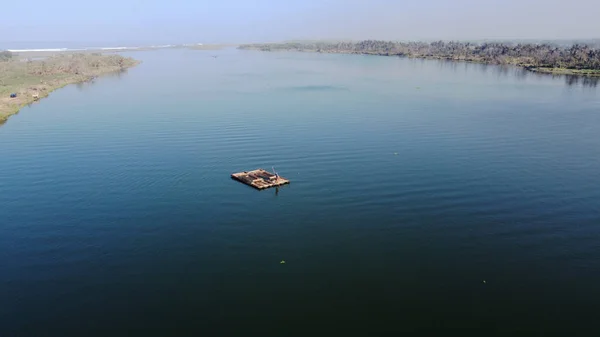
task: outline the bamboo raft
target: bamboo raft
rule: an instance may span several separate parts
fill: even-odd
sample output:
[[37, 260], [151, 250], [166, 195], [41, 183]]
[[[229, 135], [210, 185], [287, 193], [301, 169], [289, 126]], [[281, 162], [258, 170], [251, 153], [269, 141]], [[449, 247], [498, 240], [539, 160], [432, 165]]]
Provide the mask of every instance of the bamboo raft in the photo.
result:
[[260, 190], [272, 187], [275, 187], [291, 183], [290, 181], [284, 178], [279, 176], [278, 174], [269, 172], [263, 169], [257, 169], [252, 171], [246, 171], [232, 174], [231, 177], [233, 179]]

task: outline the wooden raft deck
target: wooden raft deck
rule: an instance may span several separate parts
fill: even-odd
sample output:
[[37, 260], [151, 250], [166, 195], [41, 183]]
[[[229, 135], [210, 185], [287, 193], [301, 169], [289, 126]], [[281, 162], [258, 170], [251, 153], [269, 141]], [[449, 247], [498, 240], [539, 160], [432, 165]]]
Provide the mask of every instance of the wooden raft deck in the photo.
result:
[[232, 179], [237, 180], [245, 184], [260, 190], [268, 188], [273, 187], [284, 185], [290, 183], [290, 181], [286, 179], [281, 177], [277, 177], [274, 173], [269, 172], [263, 169], [256, 169], [258, 170], [239, 172], [241, 173], [235, 173], [231, 175]]

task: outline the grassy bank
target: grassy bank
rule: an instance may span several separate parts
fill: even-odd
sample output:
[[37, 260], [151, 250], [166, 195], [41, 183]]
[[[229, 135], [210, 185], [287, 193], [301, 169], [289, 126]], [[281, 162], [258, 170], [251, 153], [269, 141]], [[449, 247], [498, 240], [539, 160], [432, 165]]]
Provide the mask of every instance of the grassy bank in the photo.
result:
[[[69, 84], [89, 81], [100, 75], [121, 71], [138, 64], [136, 60], [118, 55], [104, 55], [95, 53], [66, 55], [62, 54], [51, 56], [42, 60], [28, 61], [20, 59], [14, 55], [4, 53], [0, 59], [0, 124], [4, 123], [10, 116], [15, 114], [23, 107], [39, 99], [46, 97], [53, 91]], [[17, 94], [14, 98], [9, 97], [13, 93]]]
[[561, 68], [539, 67], [530, 67], [526, 66], [525, 68], [529, 70], [534, 72], [550, 74], [559, 75], [587, 76], [590, 77], [600, 77], [600, 70], [588, 69], [569, 69]]
[[430, 43], [420, 42], [399, 42], [366, 40], [358, 42], [336, 42], [288, 43], [258, 44], [241, 45], [239, 49], [249, 49], [265, 51], [290, 51], [353, 54], [360, 54], [446, 60], [501, 65], [510, 65], [519, 66], [535, 72], [552, 74], [596, 77], [600, 77], [600, 49], [596, 49], [587, 45], [576, 44], [569, 47], [545, 44], [476, 43], [462, 42], [449, 42], [439, 41]]

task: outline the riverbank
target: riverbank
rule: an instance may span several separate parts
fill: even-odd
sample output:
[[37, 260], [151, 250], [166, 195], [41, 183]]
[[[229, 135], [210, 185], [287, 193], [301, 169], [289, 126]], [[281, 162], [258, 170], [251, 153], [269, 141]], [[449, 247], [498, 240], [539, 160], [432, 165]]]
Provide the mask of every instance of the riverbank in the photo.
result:
[[[93, 53], [84, 54], [60, 54], [39, 60], [31, 61], [20, 60], [18, 56], [12, 55], [0, 61], [0, 124], [6, 122], [9, 117], [19, 112], [21, 108], [45, 97], [55, 90], [70, 84], [90, 81], [97, 77], [105, 74], [123, 71], [138, 64], [138, 60], [114, 54], [108, 55]], [[17, 97], [10, 97], [15, 93]]]
[[552, 68], [524, 66], [527, 70], [534, 72], [556, 75], [566, 75], [577, 76], [596, 77], [600, 77], [600, 70], [586, 69], [574, 69], [556, 68]]
[[251, 44], [241, 45], [240, 49], [267, 51], [292, 51], [305, 52], [393, 56], [466, 62], [499, 65], [509, 65], [522, 67], [533, 72], [560, 75], [567, 75], [591, 77], [600, 77], [600, 50], [584, 45], [574, 45], [570, 47], [564, 47], [547, 44], [520, 44], [486, 43], [478, 44], [466, 42], [445, 42], [441, 41], [429, 43], [419, 42], [397, 42], [368, 40], [357, 42], [333, 42]]

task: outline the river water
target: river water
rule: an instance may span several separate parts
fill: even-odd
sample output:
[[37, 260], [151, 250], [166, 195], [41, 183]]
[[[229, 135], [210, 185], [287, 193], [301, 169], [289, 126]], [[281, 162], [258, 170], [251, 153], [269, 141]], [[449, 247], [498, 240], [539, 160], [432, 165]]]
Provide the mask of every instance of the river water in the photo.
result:
[[[595, 81], [533, 74], [516, 68], [371, 56], [257, 52], [228, 49], [213, 52], [177, 49], [130, 53], [144, 63], [126, 72], [96, 79], [95, 83], [67, 86], [9, 119], [0, 132], [0, 336], [142, 336], [277, 335], [333, 333], [372, 336], [405, 333], [409, 335], [548, 336], [588, 336], [599, 335], [600, 285], [600, 92]], [[292, 184], [259, 192], [230, 179], [231, 172], [273, 167]]]

